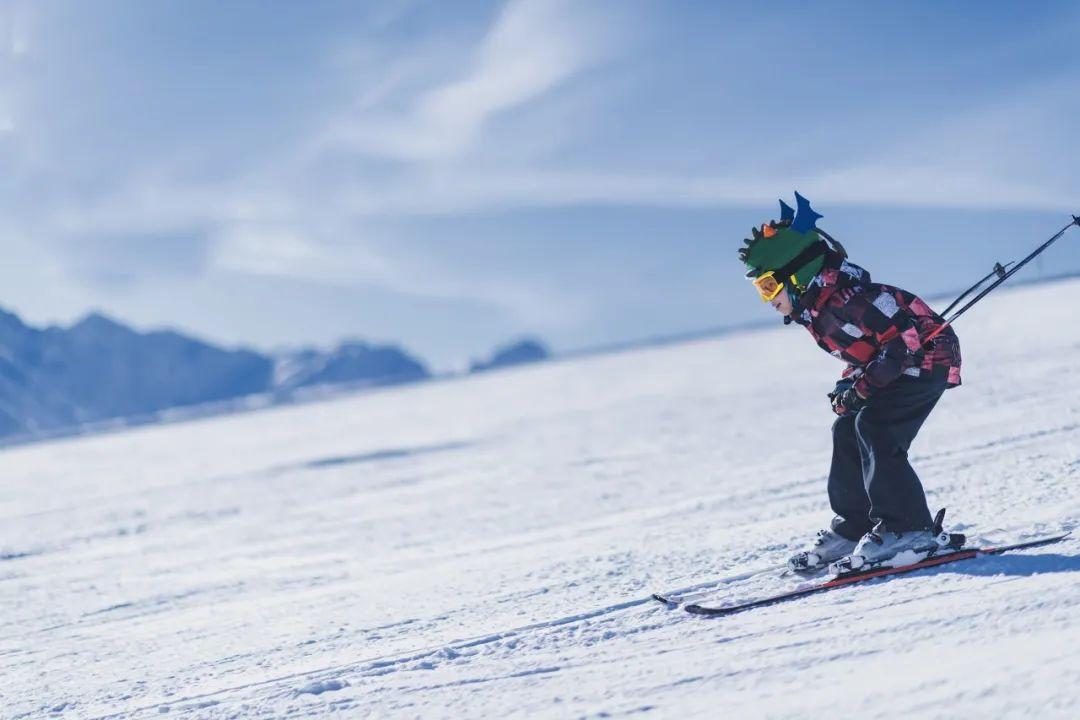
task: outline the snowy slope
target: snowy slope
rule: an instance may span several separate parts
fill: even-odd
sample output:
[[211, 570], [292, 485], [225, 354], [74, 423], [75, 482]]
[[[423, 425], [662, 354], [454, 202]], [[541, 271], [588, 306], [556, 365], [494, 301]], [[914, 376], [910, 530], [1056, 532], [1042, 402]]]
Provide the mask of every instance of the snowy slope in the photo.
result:
[[[966, 563], [710, 621], [643, 601], [649, 593], [775, 563], [828, 519], [824, 487], [830, 444], [827, 392], [841, 365], [816, 348], [802, 328], [779, 328], [708, 341], [575, 360], [292, 407], [5, 450], [0, 455], [0, 718], [471, 717], [893, 717], [1080, 717], [1080, 541]], [[1080, 525], [1080, 329], [1074, 301], [1080, 282], [1071, 281], [998, 293], [961, 321], [966, 385], [947, 394], [912, 450], [934, 506], [949, 505], [954, 527], [994, 541]], [[745, 583], [718, 590], [720, 601], [748, 593]]]

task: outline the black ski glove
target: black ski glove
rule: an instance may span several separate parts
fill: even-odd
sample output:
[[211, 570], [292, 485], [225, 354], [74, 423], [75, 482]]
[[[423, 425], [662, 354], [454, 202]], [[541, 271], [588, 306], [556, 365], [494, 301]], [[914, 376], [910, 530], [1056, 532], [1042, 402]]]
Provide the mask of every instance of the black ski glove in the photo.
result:
[[839, 415], [845, 414], [838, 407], [838, 399], [844, 392], [852, 387], [854, 383], [854, 379], [844, 378], [837, 382], [832, 392], [828, 393], [827, 398], [828, 396], [834, 412]]
[[867, 399], [858, 394], [853, 386], [846, 389], [839, 395], [833, 399], [833, 408], [837, 415], [855, 414], [866, 405]]

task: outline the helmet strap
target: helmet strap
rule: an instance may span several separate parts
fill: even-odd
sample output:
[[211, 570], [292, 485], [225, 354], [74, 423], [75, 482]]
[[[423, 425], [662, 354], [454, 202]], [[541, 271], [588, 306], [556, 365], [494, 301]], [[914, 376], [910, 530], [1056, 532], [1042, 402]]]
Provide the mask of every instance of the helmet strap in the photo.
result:
[[799, 270], [809, 263], [828, 252], [829, 248], [828, 244], [823, 240], [819, 240], [806, 248], [795, 257], [780, 268], [774, 270], [774, 274], [777, 279], [785, 284], [790, 283], [790, 278]]

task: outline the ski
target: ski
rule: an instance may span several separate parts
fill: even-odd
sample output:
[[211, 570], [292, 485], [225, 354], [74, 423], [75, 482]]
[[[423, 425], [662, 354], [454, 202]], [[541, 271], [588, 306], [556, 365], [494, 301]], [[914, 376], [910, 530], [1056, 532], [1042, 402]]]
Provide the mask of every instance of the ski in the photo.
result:
[[670, 608], [676, 608], [683, 604], [694, 602], [699, 599], [706, 598], [712, 595], [722, 586], [752, 579], [759, 576], [776, 574], [776, 578], [797, 577], [809, 580], [814, 579], [825, 573], [827, 565], [813, 571], [799, 572], [791, 570], [785, 562], [778, 564], [762, 567], [742, 573], [725, 576], [708, 581], [685, 587], [661, 593], [652, 593], [650, 598]]
[[[829, 572], [829, 565], [821, 565], [813, 568], [797, 569], [790, 568], [788, 561], [755, 569], [741, 573], [726, 576], [682, 588], [661, 593], [653, 593], [649, 597], [671, 609], [712, 596], [720, 586], [751, 579], [760, 576], [778, 573], [777, 578], [798, 577], [805, 581], [815, 580]], [[935, 535], [941, 535], [946, 511], [943, 507], [935, 516], [933, 531]], [[959, 549], [966, 541], [963, 535], [950, 535], [946, 542], [954, 543], [954, 548]]]
[[788, 566], [787, 561], [763, 566], [743, 572], [719, 577], [706, 581], [676, 589], [651, 594], [650, 599], [654, 600], [671, 608], [675, 608], [682, 604], [711, 596], [722, 586], [732, 584], [761, 576], [776, 574], [780, 578], [791, 576], [796, 576], [808, 579], [812, 579], [825, 572], [826, 566], [814, 571], [800, 572], [792, 571]]
[[723, 585], [748, 579], [760, 574], [782, 571], [782, 565], [769, 565], [741, 573], [731, 575], [660, 593], [651, 593], [650, 598], [669, 607], [675, 607], [689, 600], [707, 596]]
[[841, 574], [826, 581], [786, 592], [728, 606], [711, 607], [694, 604], [685, 605], [683, 609], [693, 614], [707, 616], [729, 615], [749, 609], [771, 605], [877, 578], [897, 575], [978, 557], [1043, 546], [1058, 542], [1068, 537], [1071, 531], [1060, 534], [1009, 545], [995, 547], [962, 549], [930, 557], [916, 563], [895, 567], [880, 568]]

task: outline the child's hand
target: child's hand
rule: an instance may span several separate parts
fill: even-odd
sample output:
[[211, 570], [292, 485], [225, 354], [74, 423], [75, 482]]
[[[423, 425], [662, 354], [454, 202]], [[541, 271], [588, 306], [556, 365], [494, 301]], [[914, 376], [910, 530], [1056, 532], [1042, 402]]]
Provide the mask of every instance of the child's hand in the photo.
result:
[[834, 390], [827, 395], [831, 403], [833, 411], [838, 415], [843, 415], [847, 413], [840, 404], [839, 399], [845, 391], [849, 390], [854, 385], [854, 379], [850, 378], [843, 378], [836, 383]]
[[861, 408], [865, 406], [867, 399], [860, 395], [854, 387], [849, 387], [833, 399], [833, 408], [837, 415], [841, 416], [858, 412]]

